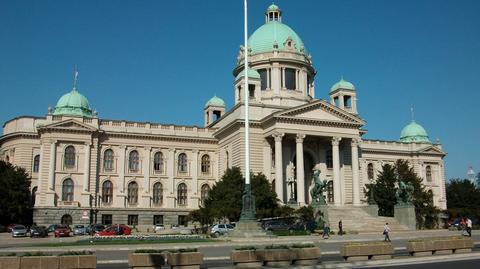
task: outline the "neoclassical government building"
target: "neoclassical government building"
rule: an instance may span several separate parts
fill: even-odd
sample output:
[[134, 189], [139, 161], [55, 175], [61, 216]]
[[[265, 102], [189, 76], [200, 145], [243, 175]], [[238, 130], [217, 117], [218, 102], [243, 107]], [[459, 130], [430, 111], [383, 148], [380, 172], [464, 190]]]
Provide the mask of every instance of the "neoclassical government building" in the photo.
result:
[[[241, 46], [233, 72], [234, 106], [228, 109], [222, 99], [215, 96], [204, 105], [204, 127], [102, 119], [90, 108], [88, 100], [75, 87], [60, 98], [54, 108], [49, 108], [46, 116], [22, 116], [7, 121], [3, 126], [3, 134], [0, 138], [0, 159], [25, 168], [32, 178], [32, 192], [34, 196], [34, 221], [38, 224], [99, 222], [106, 223], [125, 223], [130, 225], [185, 224], [187, 214], [200, 206], [212, 187], [229, 167], [244, 167], [244, 91], [249, 90], [250, 122], [251, 171], [265, 174], [278, 196], [281, 203], [288, 203], [292, 192], [296, 204], [301, 206], [311, 203], [309, 192], [313, 167], [322, 171], [322, 178], [329, 181], [327, 199], [329, 204], [336, 207], [360, 207], [365, 204], [364, 185], [375, 181], [382, 165], [404, 158], [424, 180], [424, 185], [434, 193], [434, 205], [446, 209], [444, 158], [446, 154], [439, 143], [431, 143], [425, 129], [413, 121], [402, 129], [398, 141], [362, 138], [368, 132], [362, 128], [366, 123], [358, 113], [357, 88], [343, 78], [329, 89], [316, 89], [313, 82], [316, 74], [311, 56], [297, 33], [284, 23], [281, 10], [273, 3], [265, 12], [265, 22], [248, 38], [248, 50]], [[323, 92], [329, 91], [329, 100], [315, 98], [315, 90]], [[244, 52], [249, 54], [250, 65], [246, 73], [243, 59]], [[244, 80], [248, 75], [249, 89], [244, 89]]]

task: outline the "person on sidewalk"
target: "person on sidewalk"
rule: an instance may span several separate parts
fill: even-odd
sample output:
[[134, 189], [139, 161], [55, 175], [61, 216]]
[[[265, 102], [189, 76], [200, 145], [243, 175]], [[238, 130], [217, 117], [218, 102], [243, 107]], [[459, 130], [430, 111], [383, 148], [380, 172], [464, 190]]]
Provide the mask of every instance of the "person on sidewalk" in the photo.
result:
[[384, 226], [384, 230], [383, 233], [385, 237], [384, 241], [389, 242], [391, 242], [389, 235], [389, 232], [391, 232], [391, 230], [388, 225], [388, 224], [387, 222]]
[[343, 231], [343, 224], [341, 218], [338, 224], [339, 229], [339, 233], [338, 233], [340, 236], [344, 234]]
[[327, 222], [325, 222], [324, 225], [322, 237], [324, 239], [329, 239], [330, 235], [330, 230], [329, 223]]
[[469, 237], [471, 237], [472, 223], [471, 218], [470, 220], [467, 216], [466, 223], [466, 229]]

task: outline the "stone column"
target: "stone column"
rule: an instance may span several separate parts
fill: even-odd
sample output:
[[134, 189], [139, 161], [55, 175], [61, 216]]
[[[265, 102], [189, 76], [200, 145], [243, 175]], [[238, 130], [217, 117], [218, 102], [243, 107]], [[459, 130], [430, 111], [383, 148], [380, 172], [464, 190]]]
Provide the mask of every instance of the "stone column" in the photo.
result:
[[146, 194], [148, 194], [150, 191], [150, 173], [151, 157], [150, 159], [151, 151], [151, 147], [145, 147], [144, 149], [143, 168], [144, 180], [143, 189]]
[[352, 153], [351, 151], [352, 159], [352, 168], [353, 180], [352, 184], [353, 198], [353, 205], [355, 206], [359, 206], [360, 204], [360, 192], [359, 173], [359, 169], [358, 148], [358, 139], [354, 138], [351, 142], [351, 147]]
[[275, 178], [276, 176], [275, 183], [275, 190], [280, 201], [282, 203], [284, 202], [283, 187], [283, 172], [282, 143], [282, 139], [284, 135], [285, 134], [276, 134], [274, 135], [275, 143]]
[[90, 163], [91, 147], [91, 143], [87, 143], [84, 145], [85, 151], [85, 159], [84, 168], [83, 187], [83, 191], [85, 192], [89, 192], [89, 188], [90, 172]]
[[343, 94], [338, 96], [339, 100], [339, 108], [344, 109], [345, 109], [344, 96]]
[[48, 190], [50, 191], [54, 191], [55, 178], [55, 174], [56, 156], [56, 141], [52, 141], [50, 147], [50, 160], [49, 167], [48, 186]]
[[303, 148], [303, 143], [305, 137], [307, 137], [303, 134], [297, 134], [296, 139], [296, 161], [297, 193], [297, 203], [301, 206], [305, 205], [305, 190], [304, 169]]
[[[199, 199], [200, 197], [198, 187], [198, 171], [199, 171], [198, 167], [199, 159], [198, 161], [199, 152], [197, 149], [193, 149], [195, 150], [192, 150], [192, 180], [192, 194], [194, 194], [190, 196], [190, 201], [188, 204], [189, 207], [194, 208], [198, 208]], [[211, 161], [213, 164], [214, 158], [213, 160], [213, 155], [209, 155], [211, 156]], [[213, 166], [211, 163], [211, 170], [213, 170]]]
[[282, 75], [281, 78], [282, 78], [281, 85], [281, 89], [286, 89], [285, 80], [285, 68], [281, 68]]
[[43, 181], [43, 168], [42, 170], [43, 164], [41, 163], [45, 160], [43, 160], [44, 154], [43, 149], [44, 151], [44, 145], [42, 141], [40, 140], [41, 145], [40, 146], [40, 154], [39, 152], [40, 158], [39, 165], [38, 176], [37, 191], [35, 199], [35, 205], [33, 206], [40, 206], [40, 194], [43, 194], [44, 190]]
[[333, 173], [334, 195], [334, 203], [337, 207], [338, 206], [343, 204], [342, 198], [340, 176], [340, 167], [339, 148], [339, 144], [341, 140], [341, 137], [333, 137], [332, 140], [332, 146], [333, 168]]
[[123, 193], [125, 192], [125, 172], [126, 168], [125, 164], [126, 154], [125, 156], [126, 150], [126, 146], [122, 145], [118, 148], [120, 148], [120, 152], [118, 168], [119, 175], [121, 187], [120, 188], [120, 192]]
[[279, 67], [279, 63], [273, 63], [273, 66], [271, 74], [271, 86], [273, 89], [275, 95], [279, 95], [280, 94], [281, 84], [281, 68]]
[[168, 154], [167, 165], [168, 163], [167, 169], [168, 181], [168, 191], [169, 195], [167, 195], [167, 199], [166, 204], [167, 207], [172, 208], [175, 206], [175, 200], [176, 196], [175, 189], [175, 181], [174, 177], [175, 173], [175, 149], [171, 148], [170, 147]]

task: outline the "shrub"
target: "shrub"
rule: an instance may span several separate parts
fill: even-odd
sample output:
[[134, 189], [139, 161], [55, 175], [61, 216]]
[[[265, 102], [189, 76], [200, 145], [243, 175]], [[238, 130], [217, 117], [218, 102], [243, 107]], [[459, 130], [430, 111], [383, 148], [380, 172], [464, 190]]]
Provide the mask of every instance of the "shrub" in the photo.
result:
[[23, 255], [25, 256], [52, 256], [52, 254], [40, 252], [28, 252]]
[[235, 248], [235, 250], [256, 250], [257, 248], [253, 246], [243, 246]]
[[268, 245], [270, 246], [266, 246], [265, 249], [289, 249], [291, 248], [287, 245]]
[[157, 249], [137, 249], [133, 252], [136, 253], [160, 253], [165, 252], [165, 250]]
[[87, 255], [91, 255], [94, 253], [90, 251], [85, 251], [85, 250], [83, 251], [70, 251], [63, 253], [62, 253], [57, 256], [70, 256]]
[[306, 243], [302, 244], [294, 244], [290, 247], [293, 248], [310, 248], [315, 247], [315, 245], [311, 243]]

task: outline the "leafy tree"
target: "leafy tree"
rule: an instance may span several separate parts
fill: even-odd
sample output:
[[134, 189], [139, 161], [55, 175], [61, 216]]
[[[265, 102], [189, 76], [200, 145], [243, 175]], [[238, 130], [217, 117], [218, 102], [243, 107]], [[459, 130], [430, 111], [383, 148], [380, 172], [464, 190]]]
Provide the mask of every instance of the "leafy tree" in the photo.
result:
[[480, 189], [476, 188], [474, 184], [467, 179], [451, 179], [446, 185], [447, 207], [447, 212], [449, 216], [453, 218], [460, 217], [468, 217], [476, 219], [480, 219]]
[[[199, 209], [191, 212], [189, 216], [192, 220], [200, 222], [202, 224], [210, 224], [218, 220], [238, 221], [241, 215], [242, 203], [242, 198], [244, 187], [244, 179], [240, 170], [237, 166], [227, 170], [220, 181], [215, 184], [209, 192], [208, 197], [205, 201], [203, 206]], [[258, 218], [270, 217], [275, 215], [278, 210], [277, 198], [276, 194], [272, 189], [270, 184], [263, 174], [251, 175], [251, 184], [252, 192], [255, 197]]]
[[23, 168], [13, 166], [9, 163], [1, 161], [0, 162], [0, 219], [3, 224], [13, 223], [32, 224], [32, 211], [30, 187], [31, 181], [30, 177]]
[[389, 164], [382, 165], [382, 170], [379, 175], [375, 184], [370, 185], [370, 189], [369, 194], [375, 194], [373, 198], [377, 204], [379, 208], [378, 214], [381, 216], [385, 216], [394, 217], [394, 207], [396, 202], [395, 195], [397, 189], [395, 186], [397, 180], [395, 172], [395, 168]]

